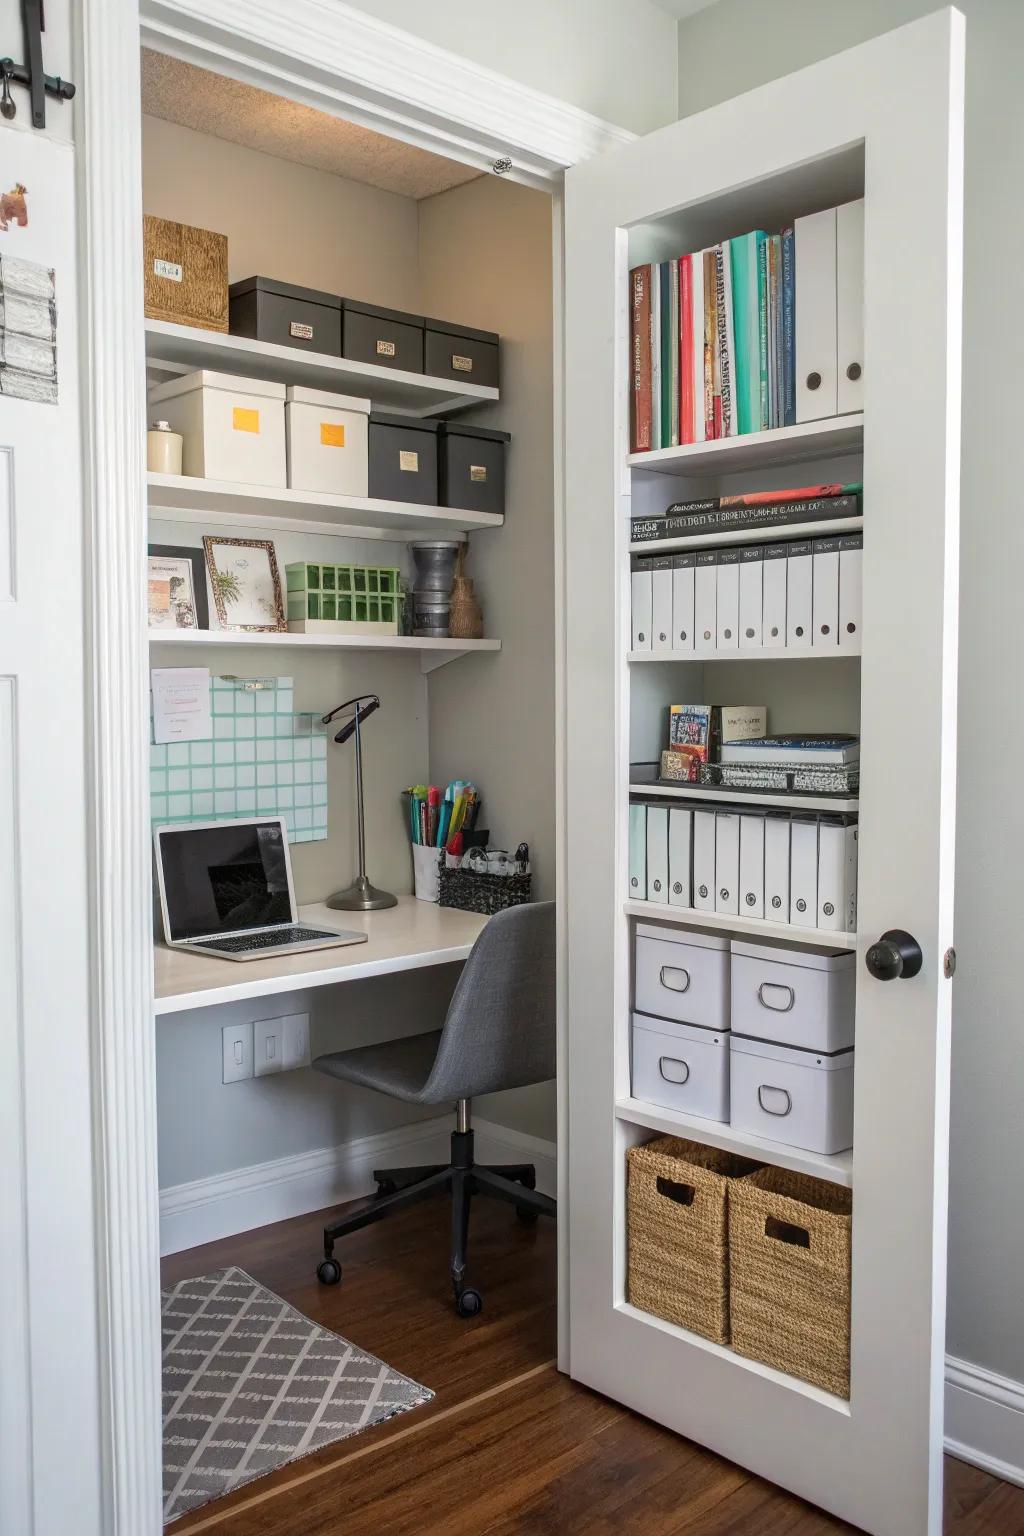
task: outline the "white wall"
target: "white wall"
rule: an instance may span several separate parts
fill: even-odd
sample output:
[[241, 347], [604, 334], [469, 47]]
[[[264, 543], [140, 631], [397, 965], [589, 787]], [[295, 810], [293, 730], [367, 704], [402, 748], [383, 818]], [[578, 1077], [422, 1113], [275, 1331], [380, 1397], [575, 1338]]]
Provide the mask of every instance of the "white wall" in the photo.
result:
[[649, 0], [519, 0], [513, 5], [502, 0], [352, 0], [356, 8], [462, 56], [640, 134], [673, 120], [676, 114], [676, 22]]
[[[1020, 570], [1024, 561], [1024, 524], [1019, 515], [1019, 458], [1013, 451], [1024, 407], [1019, 361], [1024, 351], [1024, 314], [1014, 253], [1024, 232], [1019, 189], [1024, 178], [1024, 117], [1019, 108], [1019, 86], [1024, 60], [1024, 7], [1019, 0], [959, 0], [967, 19], [965, 318], [963, 414], [958, 834], [950, 1210], [948, 1351], [1018, 1381], [1024, 1381], [1024, 1342], [1020, 1277], [1024, 1271], [1024, 1211], [1016, 1177], [1024, 1154], [1021, 1113], [1021, 995], [1017, 971], [1020, 858], [1024, 825], [1018, 766], [1024, 753], [1024, 718], [1013, 700], [1019, 672]], [[932, 0], [725, 0], [679, 25], [680, 115], [688, 114], [933, 11]]]

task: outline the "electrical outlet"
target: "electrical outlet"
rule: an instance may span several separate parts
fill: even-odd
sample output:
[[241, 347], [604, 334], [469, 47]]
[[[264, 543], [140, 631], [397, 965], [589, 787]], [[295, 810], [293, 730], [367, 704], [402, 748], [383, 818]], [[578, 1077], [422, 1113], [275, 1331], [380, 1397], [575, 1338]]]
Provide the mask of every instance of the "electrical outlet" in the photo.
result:
[[253, 1049], [254, 1075], [258, 1077], [283, 1071], [283, 1043], [282, 1026], [284, 1021], [281, 1017], [267, 1020], [255, 1021], [253, 1025]]
[[222, 1031], [222, 1046], [223, 1058], [222, 1081], [226, 1084], [253, 1077], [253, 1026], [251, 1022], [223, 1026]]
[[309, 1066], [311, 1061], [309, 1035], [309, 1013], [288, 1016], [279, 1021], [282, 1027], [283, 1037], [283, 1067], [287, 1070]]

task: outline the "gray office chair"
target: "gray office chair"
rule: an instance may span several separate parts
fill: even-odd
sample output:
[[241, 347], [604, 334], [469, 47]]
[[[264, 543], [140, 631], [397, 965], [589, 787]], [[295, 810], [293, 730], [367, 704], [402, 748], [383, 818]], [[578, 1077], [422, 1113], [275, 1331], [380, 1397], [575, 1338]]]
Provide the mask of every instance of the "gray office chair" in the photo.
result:
[[555, 1077], [555, 917], [553, 902], [512, 907], [492, 917], [477, 939], [462, 972], [441, 1030], [318, 1057], [312, 1064], [319, 1071], [414, 1104], [437, 1104], [456, 1101], [456, 1127], [451, 1136], [451, 1165], [373, 1171], [378, 1193], [359, 1210], [324, 1229], [324, 1258], [316, 1270], [321, 1283], [337, 1284], [342, 1270], [332, 1255], [336, 1239], [428, 1194], [452, 1190], [451, 1271], [457, 1310], [465, 1318], [481, 1311], [481, 1293], [465, 1284], [470, 1200], [476, 1192], [512, 1202], [523, 1222], [534, 1223], [538, 1214], [555, 1216], [556, 1201], [536, 1191], [533, 1165], [486, 1167], [474, 1163], [470, 1105], [473, 1096], [545, 1081]]

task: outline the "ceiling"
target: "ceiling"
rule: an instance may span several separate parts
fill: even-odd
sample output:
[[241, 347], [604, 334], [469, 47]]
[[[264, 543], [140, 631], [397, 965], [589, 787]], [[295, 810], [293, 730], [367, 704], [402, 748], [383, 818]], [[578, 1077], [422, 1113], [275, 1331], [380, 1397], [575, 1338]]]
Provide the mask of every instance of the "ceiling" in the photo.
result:
[[480, 171], [311, 108], [148, 49], [142, 49], [142, 112], [273, 156], [419, 200], [477, 178]]

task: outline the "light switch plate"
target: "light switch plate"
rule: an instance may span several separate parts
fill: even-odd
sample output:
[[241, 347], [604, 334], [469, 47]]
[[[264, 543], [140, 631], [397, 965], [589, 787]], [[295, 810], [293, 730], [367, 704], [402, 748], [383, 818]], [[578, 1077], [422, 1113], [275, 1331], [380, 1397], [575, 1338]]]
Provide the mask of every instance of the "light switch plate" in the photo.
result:
[[309, 1066], [311, 1061], [308, 1012], [285, 1017], [278, 1022], [282, 1025], [284, 1045], [283, 1054], [283, 1064], [285, 1070]]
[[281, 1017], [272, 1019], [255, 1021], [252, 1026], [254, 1075], [259, 1077], [283, 1071], [283, 1032], [282, 1027], [285, 1021]]
[[222, 1081], [226, 1084], [251, 1078], [253, 1074], [253, 1026], [251, 1022], [247, 1022], [222, 1027], [222, 1042], [223, 1058]]

